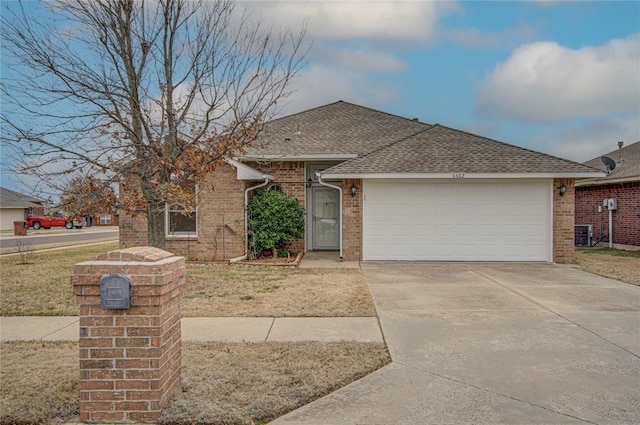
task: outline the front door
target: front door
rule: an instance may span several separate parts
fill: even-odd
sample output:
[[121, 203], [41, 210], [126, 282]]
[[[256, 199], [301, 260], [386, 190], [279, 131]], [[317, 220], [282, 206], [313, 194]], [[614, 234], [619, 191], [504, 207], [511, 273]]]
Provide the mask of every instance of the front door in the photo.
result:
[[338, 190], [323, 186], [312, 186], [312, 215], [313, 225], [312, 246], [314, 250], [335, 250], [339, 249], [339, 242], [340, 234], [339, 230], [340, 222], [339, 223], [340, 211], [339, 194]]

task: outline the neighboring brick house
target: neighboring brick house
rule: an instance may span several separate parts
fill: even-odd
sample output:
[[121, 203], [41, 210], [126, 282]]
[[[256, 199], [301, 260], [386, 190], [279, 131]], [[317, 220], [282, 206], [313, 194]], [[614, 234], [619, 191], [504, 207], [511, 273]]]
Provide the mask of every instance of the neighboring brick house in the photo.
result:
[[[334, 103], [270, 121], [257, 142], [249, 146], [245, 154], [230, 160], [210, 176], [216, 190], [201, 190], [191, 226], [185, 225], [182, 232], [173, 232], [169, 212], [166, 249], [196, 258], [219, 260], [239, 257], [246, 253], [244, 203], [258, 187], [280, 186], [284, 193], [298, 199], [306, 211], [305, 239], [293, 249], [334, 251], [345, 260], [553, 261], [573, 262], [574, 196], [574, 179], [602, 177], [604, 173], [584, 165], [439, 125], [431, 125], [338, 100]], [[133, 218], [120, 214], [121, 244], [146, 244], [146, 226], [144, 217]]]
[[[583, 180], [576, 183], [575, 225], [591, 225], [593, 232], [593, 244], [604, 242], [607, 246], [609, 242], [609, 211], [607, 206], [602, 204], [608, 199], [616, 199], [617, 209], [612, 210], [612, 228], [613, 238], [611, 242], [616, 245], [625, 245], [640, 246], [640, 142], [636, 142], [630, 145], [621, 147], [603, 155], [613, 161], [616, 167], [603, 177]], [[600, 169], [606, 172], [607, 168], [600, 156], [584, 163], [586, 165]]]
[[119, 215], [114, 212], [107, 212], [103, 213], [98, 213], [90, 215], [85, 217], [86, 222], [88, 226], [118, 226], [119, 222]]
[[14, 230], [13, 221], [23, 221], [29, 215], [44, 215], [44, 210], [43, 201], [33, 197], [14, 191], [0, 187], [0, 230]]

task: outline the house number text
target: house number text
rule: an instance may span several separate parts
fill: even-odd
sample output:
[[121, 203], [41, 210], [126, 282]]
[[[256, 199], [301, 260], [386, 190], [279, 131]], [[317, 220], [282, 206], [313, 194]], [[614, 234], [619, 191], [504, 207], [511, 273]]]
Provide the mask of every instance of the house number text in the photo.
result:
[[454, 173], [453, 176], [454, 179], [461, 179], [465, 177], [464, 173]]

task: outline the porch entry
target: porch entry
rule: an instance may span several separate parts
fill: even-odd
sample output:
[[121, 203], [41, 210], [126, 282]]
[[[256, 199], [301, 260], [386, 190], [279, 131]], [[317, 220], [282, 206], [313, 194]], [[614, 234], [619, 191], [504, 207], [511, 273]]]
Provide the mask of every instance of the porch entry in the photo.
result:
[[339, 228], [340, 223], [339, 216], [340, 212], [339, 191], [335, 189], [323, 186], [314, 186], [311, 187], [312, 223], [311, 245], [313, 250], [338, 250], [340, 233]]

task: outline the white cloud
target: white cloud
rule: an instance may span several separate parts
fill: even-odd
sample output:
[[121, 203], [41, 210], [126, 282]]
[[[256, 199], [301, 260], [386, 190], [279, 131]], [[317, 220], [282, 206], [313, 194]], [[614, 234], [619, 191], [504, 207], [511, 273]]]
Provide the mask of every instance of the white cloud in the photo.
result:
[[245, 4], [267, 23], [273, 23], [274, 28], [289, 28], [295, 33], [306, 23], [308, 39], [314, 43], [308, 57], [309, 65], [298, 74], [292, 86], [295, 91], [281, 104], [283, 113], [290, 113], [340, 100], [350, 101], [373, 107], [388, 108], [388, 104], [398, 100], [397, 87], [390, 83], [381, 83], [379, 74], [403, 73], [410, 65], [400, 57], [401, 53], [417, 46], [423, 46], [435, 40], [434, 32], [439, 17], [458, 8], [457, 2], [399, 1], [303, 1], [259, 1]]
[[604, 46], [570, 49], [553, 42], [538, 42], [518, 47], [506, 62], [499, 64], [481, 85], [476, 108], [481, 115], [492, 116], [502, 116], [525, 122], [542, 122], [559, 121], [577, 117], [584, 117], [620, 113], [640, 113], [640, 35], [636, 34], [625, 39], [612, 40]]
[[434, 25], [440, 10], [447, 10], [454, 6], [436, 2], [416, 1], [302, 1], [270, 2], [253, 3], [258, 9], [259, 13], [270, 21], [283, 25], [293, 26], [300, 25], [303, 21], [308, 21], [308, 34], [316, 39], [333, 40], [345, 40], [355, 38], [370, 38], [378, 40], [389, 40], [419, 42], [427, 41], [433, 34]]
[[640, 140], [640, 120], [635, 115], [623, 118], [595, 119], [589, 120], [579, 125], [575, 125], [556, 130], [547, 131], [536, 136], [527, 143], [529, 147], [578, 162], [584, 162], [616, 149], [618, 141], [624, 141], [628, 145]]

